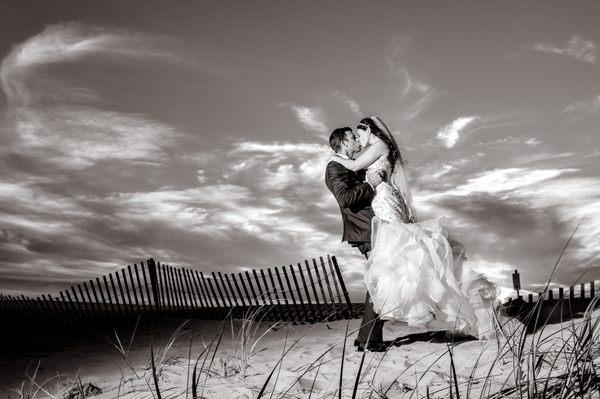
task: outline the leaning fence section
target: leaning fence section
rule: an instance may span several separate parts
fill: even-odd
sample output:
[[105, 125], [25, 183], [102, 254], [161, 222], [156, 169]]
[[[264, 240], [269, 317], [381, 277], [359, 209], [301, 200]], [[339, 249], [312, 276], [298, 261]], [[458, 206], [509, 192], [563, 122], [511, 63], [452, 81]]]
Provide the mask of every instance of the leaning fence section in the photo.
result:
[[61, 325], [147, 316], [171, 316], [220, 319], [228, 316], [241, 317], [250, 315], [265, 320], [303, 321], [312, 322], [358, 317], [361, 309], [351, 302], [336, 257], [330, 255], [280, 267], [244, 270], [238, 273], [204, 272], [182, 267], [176, 267], [150, 259], [121, 269], [104, 276], [82, 282], [54, 295], [42, 295], [34, 298], [23, 296], [0, 295], [0, 317], [31, 320], [38, 319]]

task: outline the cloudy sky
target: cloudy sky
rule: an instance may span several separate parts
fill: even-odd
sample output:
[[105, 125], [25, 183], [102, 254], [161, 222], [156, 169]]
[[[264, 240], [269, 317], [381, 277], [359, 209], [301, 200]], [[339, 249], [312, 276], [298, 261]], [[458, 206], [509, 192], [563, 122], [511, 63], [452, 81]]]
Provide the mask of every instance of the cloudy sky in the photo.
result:
[[600, 278], [600, 133], [600, 5], [594, 2], [416, 2], [203, 1], [53, 2], [10, 0], [0, 6], [0, 292], [52, 292], [72, 282], [90, 278], [149, 257], [208, 271], [282, 265], [325, 254], [337, 254], [353, 292], [361, 291], [361, 258], [341, 240], [341, 219], [335, 201], [323, 182], [325, 161], [330, 155], [326, 140], [332, 128], [355, 124], [364, 115], [377, 114], [388, 123], [403, 149], [421, 218], [446, 216], [455, 235], [465, 244], [471, 262], [509, 286], [510, 271], [519, 268], [524, 286], [533, 290], [547, 278], [566, 240], [585, 216], [562, 262], [557, 282], [570, 285], [585, 271], [584, 281]]

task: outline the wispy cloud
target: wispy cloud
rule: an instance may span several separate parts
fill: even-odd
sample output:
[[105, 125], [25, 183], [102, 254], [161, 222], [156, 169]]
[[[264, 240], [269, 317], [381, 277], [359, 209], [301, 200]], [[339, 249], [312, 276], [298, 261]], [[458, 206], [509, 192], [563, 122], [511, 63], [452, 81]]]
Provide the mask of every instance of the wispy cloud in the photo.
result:
[[386, 47], [384, 53], [384, 59], [388, 66], [395, 68], [398, 64], [402, 64], [404, 60], [402, 59], [406, 54], [410, 45], [412, 39], [410, 35], [396, 35], [390, 42]]
[[463, 130], [479, 118], [476, 116], [467, 116], [465, 117], [461, 117], [456, 119], [449, 124], [445, 126], [438, 132], [437, 137], [447, 148], [451, 148], [455, 146], [458, 141]]
[[592, 116], [598, 114], [600, 111], [600, 95], [586, 101], [576, 101], [568, 105], [564, 108], [563, 112], [568, 118], [573, 119], [580, 119]]
[[423, 82], [419, 81], [411, 82], [410, 90], [409, 88], [408, 92], [405, 88], [404, 92], [406, 92], [403, 96], [409, 104], [401, 111], [405, 119], [409, 121], [413, 120], [419, 116], [424, 111], [428, 108], [439, 98], [440, 94], [435, 89]]
[[317, 108], [298, 105], [291, 103], [284, 103], [279, 106], [284, 106], [291, 110], [295, 115], [298, 121], [305, 130], [324, 134], [328, 132], [328, 128], [324, 121], [324, 115], [323, 111]]
[[149, 163], [157, 163], [165, 159], [163, 148], [173, 142], [178, 134], [174, 128], [144, 116], [82, 107], [56, 107], [58, 108], [40, 109], [17, 108], [11, 111], [9, 126], [14, 139], [10, 142], [10, 147], [14, 152], [57, 164], [66, 169], [78, 169], [91, 166], [100, 161], [116, 160]]
[[534, 51], [549, 54], [554, 54], [562, 56], [586, 63], [595, 63], [597, 59], [597, 54], [598, 46], [591, 40], [585, 39], [579, 35], [573, 35], [567, 42], [561, 45], [546, 43], [542, 42], [529, 45], [527, 47]]
[[92, 67], [84, 62], [89, 59], [114, 62], [118, 67], [129, 68], [132, 61], [148, 61], [155, 58], [162, 62], [184, 62], [169, 48], [167, 39], [119, 29], [110, 30], [103, 28], [72, 23], [51, 25], [38, 34], [15, 46], [2, 62], [0, 68], [1, 86], [10, 103], [1, 126], [5, 132], [2, 139], [7, 151], [36, 160], [40, 163], [51, 163], [63, 169], [80, 169], [92, 166], [101, 161], [129, 161], [155, 164], [165, 160], [164, 148], [172, 144], [178, 133], [175, 128], [144, 115], [99, 108], [102, 101], [111, 102], [92, 87], [83, 87], [70, 81], [68, 74], [61, 74], [49, 66], [59, 64], [67, 66], [80, 65], [91, 75], [99, 69], [98, 62]]
[[334, 97], [341, 101], [348, 106], [352, 113], [356, 115], [357, 116], [362, 116], [360, 109], [360, 107], [356, 101], [351, 97], [345, 93], [340, 91], [336, 91], [332, 93]]
[[329, 148], [328, 146], [311, 143], [272, 142], [248, 141], [236, 143], [233, 149], [233, 152], [238, 152], [242, 153], [247, 152], [253, 153], [280, 154], [289, 153], [298, 155], [315, 154], [322, 154]]
[[65, 96], [70, 94], [76, 98], [93, 98], [95, 94], [88, 89], [71, 89], [67, 91], [60, 85], [56, 86], [51, 79], [45, 76], [41, 67], [51, 64], [68, 63], [94, 57], [105, 62], [109, 60], [121, 63], [130, 60], [141, 60], [156, 59], [166, 62], [181, 62], [181, 58], [169, 49], [168, 42], [165, 38], [145, 35], [141, 33], [123, 30], [81, 25], [76, 23], [50, 25], [37, 35], [16, 46], [5, 58], [0, 66], [0, 80], [3, 90], [11, 103], [20, 105], [29, 104], [43, 96], [56, 94], [54, 88]]
[[401, 35], [394, 38], [384, 50], [384, 60], [391, 73], [399, 86], [398, 93], [398, 107], [404, 120], [411, 121], [417, 118], [421, 113], [427, 109], [439, 98], [440, 94], [434, 87], [422, 80], [411, 75], [405, 65], [406, 59], [412, 38], [407, 35]]
[[464, 196], [476, 193], [485, 193], [494, 194], [513, 191], [520, 188], [529, 187], [558, 177], [564, 174], [569, 173], [576, 172], [578, 169], [550, 169], [534, 170], [522, 168], [509, 168], [505, 169], [497, 169], [492, 171], [481, 173], [479, 176], [468, 179], [468, 182], [447, 193]]

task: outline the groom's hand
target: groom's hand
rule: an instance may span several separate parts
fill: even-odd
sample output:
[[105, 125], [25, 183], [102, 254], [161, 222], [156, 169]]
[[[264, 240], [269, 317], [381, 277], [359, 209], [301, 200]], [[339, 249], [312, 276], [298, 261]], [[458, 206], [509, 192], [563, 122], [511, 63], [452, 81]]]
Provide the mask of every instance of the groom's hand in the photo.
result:
[[385, 177], [386, 177], [385, 171], [381, 171], [378, 173], [374, 172], [368, 172], [366, 175], [366, 181], [374, 188], [378, 185], [383, 181], [385, 181]]

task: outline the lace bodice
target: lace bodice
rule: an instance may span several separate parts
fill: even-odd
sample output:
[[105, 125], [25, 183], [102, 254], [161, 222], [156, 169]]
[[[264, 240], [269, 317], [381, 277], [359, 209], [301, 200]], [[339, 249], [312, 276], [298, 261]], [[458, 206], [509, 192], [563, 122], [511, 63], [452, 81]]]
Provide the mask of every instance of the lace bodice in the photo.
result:
[[382, 171], [387, 171], [388, 175], [392, 168], [388, 158], [387, 155], [385, 155], [380, 157], [367, 168], [368, 173], [369, 172], [373, 172], [378, 173]]
[[376, 193], [372, 203], [372, 208], [376, 216], [385, 221], [397, 223], [413, 223], [415, 220], [413, 213], [409, 206], [404, 193], [390, 182], [396, 181], [393, 178], [391, 165], [386, 154], [371, 164], [366, 170], [371, 173], [378, 173], [385, 170], [387, 179], [376, 187]]

